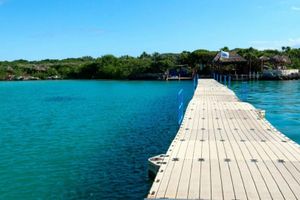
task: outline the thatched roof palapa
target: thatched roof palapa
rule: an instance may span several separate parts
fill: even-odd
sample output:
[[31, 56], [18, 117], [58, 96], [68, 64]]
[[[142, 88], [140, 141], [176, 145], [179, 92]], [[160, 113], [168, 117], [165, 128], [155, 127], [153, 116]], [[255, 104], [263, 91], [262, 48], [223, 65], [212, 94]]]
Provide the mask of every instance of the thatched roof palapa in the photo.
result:
[[262, 56], [258, 58], [260, 59], [258, 60], [265, 62], [270, 60], [270, 58], [266, 56]]
[[247, 62], [247, 60], [235, 52], [229, 52], [229, 58], [221, 58], [221, 52], [219, 52], [215, 57], [213, 60], [214, 63], [224, 63], [228, 64], [233, 63], [240, 63]]
[[271, 59], [271, 61], [276, 62], [274, 63], [278, 63], [291, 64], [291, 61], [289, 57], [288, 56], [280, 55], [275, 55], [277, 56], [273, 56]]

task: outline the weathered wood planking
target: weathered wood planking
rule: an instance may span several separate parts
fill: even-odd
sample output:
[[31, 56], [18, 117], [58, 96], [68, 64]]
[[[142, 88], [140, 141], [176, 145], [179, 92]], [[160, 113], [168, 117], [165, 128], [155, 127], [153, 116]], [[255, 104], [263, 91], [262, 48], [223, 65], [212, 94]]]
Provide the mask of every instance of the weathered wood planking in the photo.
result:
[[268, 121], [259, 117], [254, 107], [250, 103], [241, 102], [231, 90], [212, 79], [201, 79], [193, 97], [188, 106], [182, 123], [178, 132], [167, 152], [167, 156], [157, 175], [149, 192], [148, 199], [300, 199], [300, 146], [292, 141], [273, 127]]

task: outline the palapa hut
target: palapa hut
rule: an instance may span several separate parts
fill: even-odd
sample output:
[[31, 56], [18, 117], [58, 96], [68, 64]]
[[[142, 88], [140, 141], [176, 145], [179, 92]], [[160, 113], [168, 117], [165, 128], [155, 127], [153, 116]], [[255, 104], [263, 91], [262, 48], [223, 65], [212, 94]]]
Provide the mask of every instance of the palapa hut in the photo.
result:
[[291, 61], [289, 57], [284, 55], [275, 55], [277, 56], [273, 56], [270, 60], [271, 63], [273, 63], [275, 69], [286, 69], [286, 65], [292, 64], [291, 63]]
[[259, 57], [259, 60], [262, 62], [266, 62], [270, 60], [270, 58], [266, 56], [263, 56]]
[[259, 59], [261, 63], [261, 71], [263, 71], [265, 63], [271, 60], [270, 59], [270, 58], [266, 56], [262, 56], [260, 57], [259, 58]]
[[246, 65], [247, 61], [247, 60], [235, 52], [229, 52], [229, 58], [225, 58], [221, 57], [221, 52], [219, 52], [215, 57], [213, 60], [214, 70], [215, 71], [219, 73], [230, 74], [248, 74], [249, 72], [248, 66]]

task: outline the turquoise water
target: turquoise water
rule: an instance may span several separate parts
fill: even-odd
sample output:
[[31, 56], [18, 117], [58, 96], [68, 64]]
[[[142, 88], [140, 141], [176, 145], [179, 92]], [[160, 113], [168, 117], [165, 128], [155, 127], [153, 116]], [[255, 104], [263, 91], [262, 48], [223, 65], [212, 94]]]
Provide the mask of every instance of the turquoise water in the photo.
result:
[[[188, 81], [184, 82], [158, 82], [94, 81], [42, 81], [38, 82], [0, 82], [0, 195], [0, 199], [144, 199], [152, 183], [147, 179], [147, 161], [148, 157], [165, 152], [177, 131], [177, 101], [176, 96], [179, 89], [184, 88], [185, 103], [189, 101], [193, 92], [193, 83]], [[248, 101], [252, 103], [257, 107], [267, 110], [267, 118], [280, 130], [296, 141], [300, 143], [300, 136], [298, 131], [300, 127], [300, 81], [268, 82], [250, 82]], [[241, 96], [241, 83], [233, 83], [233, 89]]]
[[[300, 80], [294, 80], [292, 81], [253, 81], [248, 83], [246, 89], [242, 89], [246, 87], [242, 83], [238, 82], [233, 83], [232, 88], [236, 93], [239, 97], [243, 99], [247, 98], [247, 102], [249, 102], [257, 108], [266, 110], [266, 118], [279, 130], [285, 134], [290, 138], [300, 144]], [[242, 95], [242, 91], [248, 91], [248, 98], [246, 95]]]
[[165, 152], [177, 131], [177, 93], [181, 87], [185, 92], [185, 102], [191, 98], [193, 90], [192, 82], [138, 82], [104, 81], [44, 81], [40, 82], [0, 82], [0, 143], [0, 199], [141, 199], [145, 197], [151, 184], [147, 176], [147, 158]]

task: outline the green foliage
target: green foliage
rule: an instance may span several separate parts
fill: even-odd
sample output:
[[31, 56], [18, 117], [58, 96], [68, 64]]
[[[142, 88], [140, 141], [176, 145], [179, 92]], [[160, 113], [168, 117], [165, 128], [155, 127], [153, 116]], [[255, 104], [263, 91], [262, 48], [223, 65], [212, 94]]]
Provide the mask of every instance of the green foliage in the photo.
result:
[[204, 64], [206, 65], [212, 62], [213, 59], [217, 53], [217, 52], [205, 50], [204, 49], [200, 49], [191, 53], [189, 57], [189, 64], [195, 67], [200, 64]]
[[[45, 79], [58, 76], [64, 79], [140, 79], [143, 75], [148, 74], [156, 75], [152, 78], [157, 78], [156, 74], [162, 74], [171, 69], [177, 68], [181, 66], [188, 66], [191, 68], [197, 68], [200, 66], [205, 67], [204, 71], [210, 73], [213, 58], [217, 53], [217, 51], [209, 51], [204, 49], [200, 49], [192, 52], [184, 51], [178, 54], [169, 53], [165, 54], [154, 53], [150, 54], [143, 52], [140, 56], [136, 57], [126, 56], [116, 57], [112, 55], [107, 55], [97, 58], [87, 56], [79, 58], [69, 58], [61, 60], [53, 59], [49, 59], [38, 61], [17, 60], [9, 62], [7, 61], [0, 62], [0, 80], [8, 79], [8, 77], [29, 76], [37, 77], [41, 79]], [[259, 59], [262, 56], [271, 57], [275, 55], [286, 55], [291, 59], [292, 63], [289, 67], [292, 68], [300, 68], [300, 49], [296, 49], [288, 47], [283, 47], [282, 51], [276, 50], [268, 50], [260, 51], [251, 47], [250, 48], [244, 49], [239, 48], [233, 50], [248, 60], [248, 64], [253, 70], [257, 71], [261, 69], [261, 63]], [[228, 47], [225, 47], [221, 50], [229, 51]]]
[[219, 50], [226, 51], [227, 51], [228, 53], [229, 49], [227, 46], [224, 47]]

